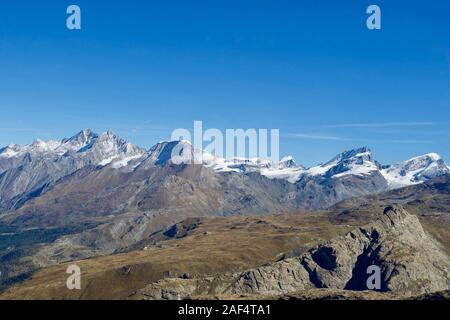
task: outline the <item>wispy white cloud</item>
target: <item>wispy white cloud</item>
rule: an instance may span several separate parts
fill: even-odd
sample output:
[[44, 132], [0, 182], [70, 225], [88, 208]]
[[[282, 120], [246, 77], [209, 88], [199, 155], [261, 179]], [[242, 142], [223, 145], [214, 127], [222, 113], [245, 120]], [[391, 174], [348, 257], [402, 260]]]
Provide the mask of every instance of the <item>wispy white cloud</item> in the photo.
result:
[[382, 122], [374, 123], [355, 123], [339, 124], [325, 125], [322, 127], [331, 128], [376, 128], [399, 127], [406, 127], [429, 126], [434, 126], [439, 124], [435, 122], [429, 122], [423, 121], [425, 122], [390, 122], [380, 123]]
[[35, 129], [26, 128], [14, 127], [0, 127], [0, 132], [6, 132], [17, 133], [21, 132], [30, 133], [41, 133], [42, 131]]
[[389, 142], [401, 144], [434, 144], [435, 142], [427, 140], [408, 139], [407, 139], [403, 140], [393, 140], [387, 141], [385, 142]]
[[388, 140], [382, 139], [375, 139], [355, 137], [343, 137], [332, 135], [315, 134], [307, 133], [296, 133], [286, 135], [289, 137], [303, 139], [319, 140], [338, 141], [349, 141], [369, 143], [385, 143], [408, 144], [431, 144], [436, 143], [430, 140], [410, 139], [392, 139]]
[[304, 139], [323, 140], [334, 140], [332, 141], [347, 140], [344, 138], [336, 136], [324, 135], [319, 134], [301, 133], [297, 133], [295, 134], [289, 134], [288, 136], [296, 138]]

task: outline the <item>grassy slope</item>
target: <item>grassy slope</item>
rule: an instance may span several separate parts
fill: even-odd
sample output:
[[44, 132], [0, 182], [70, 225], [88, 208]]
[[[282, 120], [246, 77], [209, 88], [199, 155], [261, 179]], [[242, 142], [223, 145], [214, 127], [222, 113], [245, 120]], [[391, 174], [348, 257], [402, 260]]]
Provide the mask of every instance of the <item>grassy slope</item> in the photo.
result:
[[13, 287], [1, 295], [1, 299], [124, 299], [136, 290], [162, 278], [168, 273], [177, 274], [204, 275], [243, 270], [273, 261], [283, 253], [302, 250], [321, 240], [328, 239], [353, 229], [358, 222], [350, 220], [345, 224], [338, 225], [327, 214], [315, 213], [302, 213], [304, 214], [281, 215], [253, 217], [203, 218], [198, 227], [187, 236], [181, 239], [165, 241], [162, 245], [150, 247], [146, 250], [140, 250], [76, 262], [82, 269], [82, 291], [70, 291], [66, 289], [65, 282], [68, 276], [65, 272], [67, 265], [60, 265], [44, 269], [33, 275], [31, 279]]

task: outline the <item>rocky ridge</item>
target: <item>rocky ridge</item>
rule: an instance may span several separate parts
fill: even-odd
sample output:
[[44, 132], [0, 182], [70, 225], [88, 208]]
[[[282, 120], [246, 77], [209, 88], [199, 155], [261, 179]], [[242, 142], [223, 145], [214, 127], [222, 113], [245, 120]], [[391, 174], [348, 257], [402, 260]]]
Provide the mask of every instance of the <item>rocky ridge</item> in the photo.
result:
[[369, 266], [375, 265], [381, 268], [381, 292], [393, 292], [406, 297], [448, 290], [450, 289], [450, 259], [442, 249], [439, 243], [424, 231], [417, 217], [408, 213], [400, 206], [387, 207], [376, 221], [319, 245], [296, 257], [286, 259], [238, 274], [221, 275], [196, 279], [183, 279], [175, 278], [161, 280], [137, 291], [130, 299], [178, 299], [201, 295], [246, 295], [273, 296], [320, 288], [357, 291], [367, 290], [366, 281], [368, 276], [366, 272]]

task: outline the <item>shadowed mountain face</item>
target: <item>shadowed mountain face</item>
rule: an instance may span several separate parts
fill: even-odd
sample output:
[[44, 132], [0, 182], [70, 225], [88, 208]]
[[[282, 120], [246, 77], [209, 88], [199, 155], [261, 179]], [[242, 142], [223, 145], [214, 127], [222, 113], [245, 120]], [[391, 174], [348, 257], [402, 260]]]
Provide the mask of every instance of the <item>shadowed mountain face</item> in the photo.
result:
[[[13, 243], [0, 236], [0, 244], [6, 248], [0, 258], [9, 271], [3, 271], [4, 277], [16, 277], [36, 268], [61, 262], [110, 254], [145, 241], [154, 234], [190, 217], [255, 215], [326, 209], [338, 203], [350, 203], [356, 199], [384, 192], [402, 192], [409, 189], [430, 192], [427, 181], [446, 176], [450, 171], [439, 155], [431, 154], [415, 158], [394, 166], [383, 166], [374, 160], [370, 148], [361, 148], [344, 152], [324, 164], [309, 168], [298, 165], [290, 156], [276, 163], [261, 159], [221, 159], [194, 148], [186, 141], [162, 142], [146, 151], [118, 137], [111, 131], [98, 135], [89, 130], [84, 130], [71, 138], [46, 142], [39, 140], [28, 146], [10, 145], [0, 150], [0, 226], [20, 240]], [[174, 153], [179, 159], [201, 159], [200, 164], [173, 162]], [[28, 234], [33, 229], [41, 230], [39, 237]], [[391, 190], [407, 185], [405, 189]]]

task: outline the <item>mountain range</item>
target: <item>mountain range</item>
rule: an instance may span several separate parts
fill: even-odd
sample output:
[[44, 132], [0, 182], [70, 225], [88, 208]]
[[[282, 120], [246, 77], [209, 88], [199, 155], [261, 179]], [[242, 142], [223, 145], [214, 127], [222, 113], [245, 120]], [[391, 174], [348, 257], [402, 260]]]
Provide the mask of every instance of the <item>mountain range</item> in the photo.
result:
[[[271, 180], [287, 181], [293, 185], [308, 185], [313, 181], [320, 185], [327, 184], [337, 189], [338, 182], [350, 179], [369, 180], [373, 183], [363, 187], [358, 191], [364, 193], [399, 188], [419, 183], [450, 173], [450, 169], [439, 155], [432, 153], [416, 157], [395, 165], [381, 165], [373, 157], [371, 150], [365, 147], [343, 152], [324, 164], [308, 168], [297, 164], [292, 157], [286, 157], [276, 163], [262, 159], [245, 159], [241, 158], [227, 159], [217, 158], [203, 151], [196, 150], [189, 142], [183, 141], [160, 142], [147, 151], [120, 138], [111, 131], [98, 135], [88, 128], [70, 138], [59, 141], [47, 141], [37, 140], [26, 146], [10, 145], [0, 149], [0, 213], [20, 208], [28, 201], [41, 195], [74, 173], [87, 168], [97, 171], [114, 169], [124, 172], [136, 172], [148, 169], [168, 166], [172, 165], [171, 156], [175, 148], [183, 158], [191, 159], [201, 153], [204, 166], [216, 174], [226, 175], [232, 173], [247, 175], [256, 174]], [[334, 202], [316, 202], [306, 205], [314, 208], [331, 206]], [[338, 201], [352, 195], [347, 193], [336, 197]]]
[[[383, 165], [375, 160], [371, 150], [366, 147], [345, 151], [323, 164], [308, 168], [296, 163], [291, 156], [276, 162], [260, 159], [223, 159], [196, 149], [187, 141], [163, 141], [146, 150], [130, 143], [110, 131], [99, 135], [87, 128], [70, 138], [54, 141], [37, 140], [26, 146], [10, 145], [0, 149], [0, 245], [4, 276], [9, 284], [39, 268], [63, 262], [113, 254], [144, 243], [163, 230], [189, 218], [243, 216], [325, 210], [345, 201], [422, 185], [450, 174], [450, 169], [439, 155], [432, 153], [416, 157], [395, 165]], [[183, 160], [201, 156], [203, 164], [174, 163], [171, 158], [175, 151]]]

